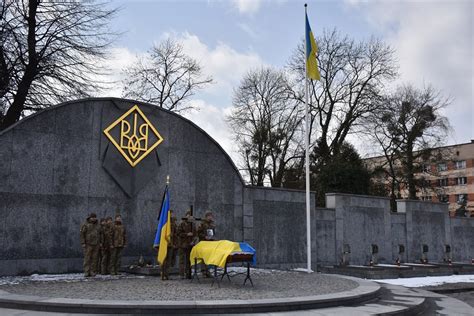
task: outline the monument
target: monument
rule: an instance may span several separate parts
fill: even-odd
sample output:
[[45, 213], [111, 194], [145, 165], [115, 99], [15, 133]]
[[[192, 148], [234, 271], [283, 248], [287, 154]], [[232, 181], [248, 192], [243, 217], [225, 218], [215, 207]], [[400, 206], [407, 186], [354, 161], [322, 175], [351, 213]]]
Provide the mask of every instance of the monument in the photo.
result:
[[[168, 174], [171, 206], [179, 219], [192, 204], [195, 216], [202, 217], [208, 209], [214, 213], [218, 224], [216, 238], [249, 243], [257, 250], [257, 266], [271, 268], [293, 268], [306, 266], [306, 224], [304, 191], [275, 188], [247, 186], [229, 156], [214, 140], [195, 124], [179, 115], [150, 104], [115, 98], [99, 98], [66, 102], [27, 117], [0, 133], [0, 263], [0, 275], [82, 271], [83, 254], [79, 242], [79, 228], [89, 212], [95, 212], [99, 218], [120, 213], [127, 228], [129, 242], [123, 253], [123, 263], [127, 264], [143, 256], [147, 261], [154, 260], [156, 253], [153, 247], [158, 215]], [[474, 255], [474, 219], [463, 217], [449, 218], [448, 204], [422, 201], [398, 200], [398, 213], [391, 212], [389, 198], [331, 193], [326, 195], [326, 209], [316, 208], [313, 194], [311, 206], [312, 267], [332, 265], [367, 265], [379, 263], [419, 262], [422, 255], [429, 263], [443, 262], [446, 258], [446, 245], [450, 248], [449, 257], [452, 262], [470, 262]]]
[[[81, 270], [83, 253], [79, 243], [79, 228], [89, 212], [95, 212], [99, 218], [120, 213], [129, 233], [129, 245], [124, 251], [124, 263], [136, 260], [142, 255], [150, 259], [154, 257], [153, 242], [162, 195], [169, 174], [171, 205], [179, 218], [193, 204], [195, 215], [201, 217], [208, 210], [213, 210], [219, 224], [217, 233], [219, 238], [253, 243], [253, 202], [278, 208], [301, 209], [301, 220], [304, 220], [304, 196], [302, 192], [285, 191], [285, 195], [271, 190], [265, 195], [245, 186], [239, 172], [226, 152], [199, 127], [181, 116], [153, 105], [129, 100], [110, 98], [75, 100], [57, 105], [23, 119], [0, 133], [0, 201], [1, 228], [0, 251], [0, 275], [26, 274], [36, 272], [64, 272]], [[294, 250], [282, 251], [281, 255], [304, 263], [304, 246], [295, 258]], [[274, 201], [286, 201], [284, 206], [275, 206]], [[305, 242], [303, 236], [294, 242]], [[303, 221], [298, 229], [304, 230]]]

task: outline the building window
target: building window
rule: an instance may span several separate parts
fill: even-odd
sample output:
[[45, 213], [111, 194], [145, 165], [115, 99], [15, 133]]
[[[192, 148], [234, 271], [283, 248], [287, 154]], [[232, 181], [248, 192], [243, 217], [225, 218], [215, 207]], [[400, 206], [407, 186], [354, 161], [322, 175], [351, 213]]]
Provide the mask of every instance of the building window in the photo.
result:
[[456, 194], [456, 202], [459, 203], [463, 202], [463, 201], [467, 202], [468, 200], [468, 195], [466, 194]]
[[438, 182], [439, 186], [448, 186], [448, 178], [440, 178], [442, 179], [438, 179]]
[[428, 164], [422, 164], [422, 172], [427, 173], [431, 172], [431, 166]]
[[445, 203], [449, 202], [449, 196], [444, 194], [440, 194], [442, 195], [438, 195], [438, 198], [439, 202], [447, 202]]
[[457, 161], [453, 162], [455, 163], [455, 169], [465, 169], [466, 167], [466, 161], [464, 160], [459, 160], [461, 161]]
[[467, 183], [467, 177], [459, 177], [457, 178], [456, 179], [456, 184], [459, 185], [466, 185]]
[[423, 178], [420, 178], [419, 181], [419, 186], [423, 188], [427, 188], [431, 187], [431, 181], [427, 179]]
[[424, 201], [432, 201], [432, 196], [421, 196], [421, 200]]
[[439, 163], [437, 167], [437, 170], [440, 171], [446, 171], [447, 169], [447, 164], [445, 163]]

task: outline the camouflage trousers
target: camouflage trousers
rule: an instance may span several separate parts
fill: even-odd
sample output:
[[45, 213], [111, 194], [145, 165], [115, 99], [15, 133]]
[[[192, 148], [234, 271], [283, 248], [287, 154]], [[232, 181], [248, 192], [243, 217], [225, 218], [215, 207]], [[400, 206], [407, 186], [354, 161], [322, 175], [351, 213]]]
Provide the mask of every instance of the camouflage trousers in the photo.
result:
[[84, 259], [83, 263], [84, 273], [85, 276], [94, 276], [96, 273], [96, 269], [98, 260], [98, 256], [99, 246], [97, 245], [86, 245], [84, 248]]
[[97, 265], [95, 267], [94, 271], [97, 275], [97, 273], [101, 273], [102, 256], [102, 250], [99, 246], [98, 255]]
[[109, 265], [109, 269], [111, 274], [117, 274], [120, 268], [121, 264], [121, 255], [123, 248], [124, 247], [116, 247], [112, 249], [111, 250], [111, 256]]
[[165, 278], [167, 279], [169, 276], [169, 268], [175, 266], [176, 260], [176, 251], [177, 249], [172, 247], [168, 247], [167, 250], [167, 255], [162, 265], [161, 266], [161, 275], [162, 279]]
[[108, 248], [105, 248], [101, 250], [101, 274], [106, 275], [106, 274], [110, 274], [111, 270], [110, 268], [111, 256], [112, 249]]
[[180, 248], [178, 249], [179, 263], [179, 273], [181, 277], [185, 277], [189, 279], [191, 278], [191, 272], [190, 257], [191, 247], [187, 247], [189, 248]]

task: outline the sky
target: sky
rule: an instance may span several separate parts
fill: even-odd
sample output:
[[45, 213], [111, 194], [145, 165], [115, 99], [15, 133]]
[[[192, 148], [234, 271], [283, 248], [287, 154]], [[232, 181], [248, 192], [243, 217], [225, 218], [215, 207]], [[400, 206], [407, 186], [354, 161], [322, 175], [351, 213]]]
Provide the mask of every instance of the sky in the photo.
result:
[[[170, 36], [182, 42], [186, 53], [201, 63], [204, 73], [213, 77], [215, 83], [194, 96], [191, 102], [200, 109], [184, 114], [213, 137], [231, 156], [238, 163], [238, 156], [232, 139], [233, 135], [225, 121], [225, 116], [231, 112], [233, 91], [248, 70], [263, 66], [284, 67], [293, 51], [304, 35], [304, 3], [308, 2], [308, 15], [313, 32], [317, 37], [325, 29], [336, 29], [354, 39], [367, 39], [373, 36], [379, 37], [393, 47], [399, 64], [400, 83], [411, 83], [420, 88], [430, 84], [452, 100], [444, 113], [453, 127], [446, 144], [470, 142], [474, 135], [474, 1], [462, 0], [363, 1], [359, 0], [322, 1], [274, 0], [215, 0], [141, 1], [123, 0], [109, 4], [121, 8], [111, 23], [112, 29], [124, 33], [114, 42], [108, 64], [113, 80], [118, 82], [123, 77], [122, 70], [155, 44]], [[369, 145], [352, 137], [352, 140], [363, 157], [375, 154]], [[118, 83], [103, 95], [121, 97], [121, 87]]]

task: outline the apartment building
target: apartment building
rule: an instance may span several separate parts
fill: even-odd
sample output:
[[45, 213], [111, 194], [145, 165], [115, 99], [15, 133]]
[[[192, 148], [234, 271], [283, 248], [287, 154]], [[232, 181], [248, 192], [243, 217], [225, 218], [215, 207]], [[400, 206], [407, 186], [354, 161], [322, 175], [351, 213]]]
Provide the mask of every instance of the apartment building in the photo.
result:
[[[474, 140], [470, 140], [472, 142], [436, 148], [432, 152], [432, 157], [420, 163], [419, 171], [415, 174], [418, 184], [417, 197], [422, 200], [449, 203], [449, 208], [451, 215], [454, 215], [455, 210], [459, 208], [463, 200], [466, 202], [466, 209], [474, 217]], [[374, 157], [365, 159], [367, 166], [372, 169], [378, 166], [386, 167], [386, 161], [384, 157]], [[408, 197], [408, 190], [402, 186], [398, 188], [402, 198]], [[388, 185], [390, 180], [385, 179]], [[400, 167], [398, 163], [396, 167]]]

